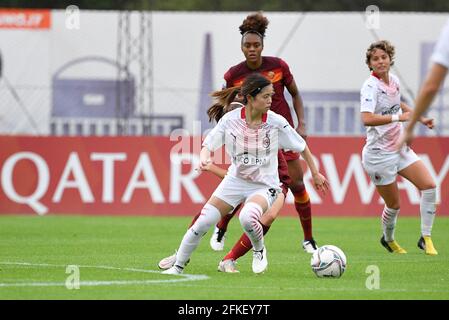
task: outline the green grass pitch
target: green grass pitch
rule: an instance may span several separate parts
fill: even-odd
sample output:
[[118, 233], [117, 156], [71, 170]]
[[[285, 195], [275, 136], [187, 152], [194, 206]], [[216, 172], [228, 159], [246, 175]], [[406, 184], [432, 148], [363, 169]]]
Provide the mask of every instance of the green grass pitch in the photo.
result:
[[[281, 217], [273, 225], [266, 238], [269, 263], [268, 269], [263, 275], [254, 275], [251, 270], [251, 253], [243, 257], [238, 262], [239, 274], [224, 274], [217, 271], [217, 264], [241, 234], [241, 228], [237, 218], [231, 221], [224, 252], [213, 252], [209, 246], [210, 230], [194, 253], [185, 273], [192, 276], [172, 276], [159, 274], [157, 263], [161, 258], [174, 253], [191, 219], [187, 217], [98, 217], [56, 215], [39, 216], [1, 215], [0, 220], [0, 299], [191, 299], [196, 300], [209, 299], [232, 300], [275, 299], [449, 299], [449, 217], [437, 217], [433, 232], [433, 239], [439, 255], [434, 257], [426, 256], [416, 245], [419, 236], [420, 224], [419, 218], [399, 217], [395, 238], [409, 253], [405, 255], [390, 254], [379, 244], [380, 232], [380, 218], [314, 218], [314, 233], [319, 245], [330, 244], [338, 246], [346, 253], [348, 264], [345, 274], [339, 279], [317, 278], [310, 269], [310, 255], [301, 250], [302, 233], [298, 219], [294, 217]], [[366, 272], [369, 266], [376, 266], [379, 271], [379, 288], [368, 289], [366, 285], [374, 275]], [[71, 289], [77, 276], [76, 267], [79, 271], [80, 289]]]

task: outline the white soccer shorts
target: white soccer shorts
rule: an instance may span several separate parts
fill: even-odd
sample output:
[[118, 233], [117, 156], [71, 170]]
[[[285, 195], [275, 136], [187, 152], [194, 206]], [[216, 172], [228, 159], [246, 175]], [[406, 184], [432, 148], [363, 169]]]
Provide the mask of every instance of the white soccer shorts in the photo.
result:
[[259, 195], [265, 198], [269, 209], [272, 205], [281, 191], [281, 187], [274, 188], [263, 184], [250, 182], [228, 174], [221, 182], [212, 195], [224, 201], [230, 205], [235, 208], [239, 204], [255, 195]]
[[379, 151], [374, 151], [363, 149], [362, 156], [362, 163], [365, 170], [375, 185], [387, 185], [396, 181], [397, 173], [420, 159], [412, 149], [408, 147], [404, 147], [400, 152], [390, 153]]

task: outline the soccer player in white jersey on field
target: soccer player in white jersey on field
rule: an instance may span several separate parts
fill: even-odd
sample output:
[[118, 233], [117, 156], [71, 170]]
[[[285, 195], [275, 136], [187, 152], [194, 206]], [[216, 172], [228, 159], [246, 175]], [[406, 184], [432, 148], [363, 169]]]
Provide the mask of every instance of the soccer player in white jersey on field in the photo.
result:
[[[396, 179], [398, 174], [413, 183], [421, 192], [420, 212], [421, 216], [421, 236], [418, 241], [418, 247], [425, 250], [426, 254], [433, 255], [437, 254], [431, 239], [431, 232], [434, 220], [436, 208], [436, 188], [435, 183], [425, 166], [413, 150], [406, 146], [397, 151], [396, 145], [403, 131], [402, 122], [408, 121], [412, 112], [411, 108], [401, 101], [399, 79], [389, 71], [394, 62], [395, 49], [389, 42], [383, 40], [371, 44], [366, 53], [366, 62], [371, 72], [370, 77], [365, 81], [361, 90], [361, 117], [366, 128], [367, 138], [362, 154], [363, 166], [375, 185], [378, 192], [385, 202], [385, 206], [382, 215], [382, 224], [383, 234], [381, 238], [381, 243], [388, 251], [396, 253], [407, 253], [395, 240], [394, 233], [398, 214], [400, 209], [400, 197]], [[433, 129], [433, 119], [421, 117], [420, 121], [429, 128]]]
[[264, 245], [263, 229], [259, 221], [261, 217], [273, 203], [281, 190], [278, 172], [278, 160], [277, 155], [279, 149], [287, 149], [300, 152], [310, 168], [315, 186], [319, 191], [328, 189], [328, 181], [319, 173], [304, 139], [291, 127], [285, 118], [269, 110], [274, 92], [273, 86], [269, 80], [260, 74], [251, 74], [245, 79], [240, 87], [226, 88], [224, 93], [234, 97], [237, 90], [244, 98], [244, 107], [238, 108], [225, 114], [205, 139], [200, 154], [200, 168], [207, 166], [211, 161], [211, 153], [218, 149], [224, 144], [231, 161], [227, 174], [203, 208], [201, 214], [194, 224], [186, 232], [177, 251], [175, 265], [162, 273], [167, 274], [181, 274], [183, 270], [204, 234], [225, 215], [230, 213], [237, 205], [244, 202], [239, 218], [244, 231], [251, 241], [253, 248], [253, 258], [252, 269], [254, 273], [262, 273], [268, 266], [267, 251]]
[[414, 112], [410, 121], [398, 143], [398, 148], [401, 147], [405, 143], [411, 144], [413, 137], [414, 128], [417, 122], [424, 114], [431, 104], [435, 96], [438, 92], [447, 74], [449, 66], [449, 20], [448, 20], [442, 31], [434, 50], [431, 59], [433, 63], [431, 68], [427, 75], [419, 94], [416, 100]]

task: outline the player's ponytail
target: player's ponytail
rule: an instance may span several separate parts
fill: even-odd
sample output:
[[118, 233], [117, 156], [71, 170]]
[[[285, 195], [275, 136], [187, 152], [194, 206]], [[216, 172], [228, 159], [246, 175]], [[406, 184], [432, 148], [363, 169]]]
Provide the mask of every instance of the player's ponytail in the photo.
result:
[[[248, 100], [248, 96], [255, 97], [267, 86], [272, 82], [260, 73], [252, 73], [245, 78], [241, 86], [237, 86], [214, 92], [210, 94], [216, 102], [208, 109], [207, 113], [210, 121], [214, 120], [218, 122], [224, 114], [241, 105], [243, 106], [247, 104]], [[240, 94], [240, 98], [236, 96]], [[236, 102], [236, 100], [241, 102]]]
[[209, 117], [209, 121], [212, 121], [213, 119], [218, 122], [224, 114], [228, 111], [227, 109], [229, 106], [235, 99], [237, 95], [240, 91], [240, 86], [235, 86], [237, 87], [233, 87], [213, 92], [211, 95], [214, 98], [215, 102], [208, 110], [207, 113]]

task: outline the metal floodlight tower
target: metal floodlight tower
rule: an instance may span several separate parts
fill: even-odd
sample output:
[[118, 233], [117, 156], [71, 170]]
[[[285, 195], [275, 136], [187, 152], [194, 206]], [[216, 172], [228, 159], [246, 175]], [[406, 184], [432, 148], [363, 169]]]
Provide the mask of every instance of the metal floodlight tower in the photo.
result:
[[[152, 13], [143, 11], [138, 12], [124, 11], [120, 11], [118, 19], [117, 40], [117, 62], [119, 66], [117, 73], [116, 103], [117, 135], [133, 135], [139, 132], [144, 135], [149, 135], [151, 132], [151, 126], [150, 122], [153, 111], [153, 72], [152, 27]], [[130, 118], [140, 118], [140, 130], [132, 129], [129, 125]], [[134, 81], [120, 81], [123, 80], [132, 80], [134, 75]], [[132, 105], [135, 105], [135, 110], [132, 110]], [[129, 87], [134, 84], [134, 88]]]

